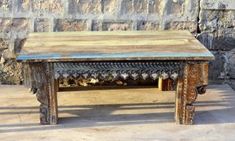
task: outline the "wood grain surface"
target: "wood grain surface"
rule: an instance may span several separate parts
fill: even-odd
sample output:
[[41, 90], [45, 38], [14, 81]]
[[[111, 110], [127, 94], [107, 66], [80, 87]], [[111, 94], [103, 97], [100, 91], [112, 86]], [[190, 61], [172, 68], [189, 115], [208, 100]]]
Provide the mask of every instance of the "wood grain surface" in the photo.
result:
[[211, 60], [215, 58], [190, 32], [186, 31], [118, 31], [114, 32], [104, 31], [97, 32], [64, 32], [30, 33], [20, 53], [17, 58], [17, 60], [22, 61], [31, 61], [35, 62], [42, 61], [54, 62], [59, 61], [94, 61], [107, 60], [111, 61], [116, 60], [181, 60]]

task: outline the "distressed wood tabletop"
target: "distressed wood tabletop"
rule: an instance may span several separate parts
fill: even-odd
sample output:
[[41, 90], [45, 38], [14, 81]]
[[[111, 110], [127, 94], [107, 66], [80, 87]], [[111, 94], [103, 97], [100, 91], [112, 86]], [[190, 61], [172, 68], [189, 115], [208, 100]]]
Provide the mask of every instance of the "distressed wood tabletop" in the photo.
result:
[[18, 61], [30, 61], [35, 62], [44, 61], [48, 62], [65, 61], [94, 61], [107, 60], [111, 61], [118, 60], [211, 60], [215, 58], [189, 31], [111, 31], [95, 31], [93, 32], [89, 31], [87, 32], [60, 32], [30, 33], [24, 44], [22, 49], [17, 58]]

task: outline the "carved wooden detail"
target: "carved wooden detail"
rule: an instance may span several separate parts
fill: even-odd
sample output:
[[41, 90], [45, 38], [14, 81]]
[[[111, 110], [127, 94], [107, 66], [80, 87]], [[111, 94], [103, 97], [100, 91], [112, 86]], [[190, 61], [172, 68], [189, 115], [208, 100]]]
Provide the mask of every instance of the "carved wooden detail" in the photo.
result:
[[48, 84], [47, 69], [46, 64], [42, 63], [32, 63], [34, 64], [30, 64], [31, 74], [31, 90], [35, 93], [36, 93], [37, 100], [40, 102], [40, 122], [41, 124], [45, 124], [49, 123], [49, 97], [48, 93], [49, 89]]
[[40, 123], [43, 124], [56, 124], [57, 122], [57, 106], [56, 91], [57, 93], [56, 85], [54, 82], [55, 80], [53, 76], [53, 65], [52, 65], [49, 63], [30, 63], [29, 66], [29, 68], [26, 69], [26, 73], [28, 69], [28, 72], [31, 72], [25, 77], [28, 79], [25, 79], [28, 84], [30, 80], [31, 91], [36, 94], [37, 99], [40, 103]]
[[208, 63], [198, 62], [190, 62], [185, 65], [183, 77], [179, 78], [178, 83], [176, 95], [176, 121], [182, 124], [192, 124], [195, 110], [195, 106], [192, 104], [196, 101], [198, 94], [202, 94], [206, 91], [205, 87], [207, 86], [208, 82]]
[[61, 63], [31, 63], [25, 64], [25, 71], [26, 85], [31, 87], [32, 92], [36, 93], [37, 98], [40, 103], [40, 120], [41, 124], [56, 124], [58, 118], [57, 103], [57, 99], [58, 83], [59, 79], [74, 78], [72, 79], [84, 78], [82, 79], [95, 78], [104, 80], [107, 79], [116, 79], [120, 78], [125, 79], [130, 78], [134, 80], [150, 78], [155, 80], [159, 78], [164, 79], [170, 78], [176, 80], [177, 84], [176, 99], [176, 112], [175, 117], [177, 122], [181, 124], [192, 124], [195, 111], [195, 106], [192, 104], [196, 101], [198, 94], [202, 94], [205, 93], [208, 82], [208, 63], [200, 61], [188, 62], [177, 62], [162, 61], [158, 62], [152, 61], [144, 62], [146, 61], [138, 61], [134, 62], [93, 62]]
[[149, 61], [136, 61], [134, 62], [96, 62], [64, 63], [55, 63], [55, 77], [56, 79], [73, 78], [75, 79], [80, 78], [84, 79], [93, 78], [103, 80], [109, 80], [109, 79], [113, 80], [118, 79], [120, 78], [125, 80], [127, 79], [131, 79], [135, 80], [140, 79], [146, 80], [148, 78], [155, 80], [159, 78], [165, 79], [170, 78], [174, 80], [176, 80], [181, 73], [180, 73], [183, 67], [183, 66], [182, 62], [167, 62], [161, 61], [163, 62]]

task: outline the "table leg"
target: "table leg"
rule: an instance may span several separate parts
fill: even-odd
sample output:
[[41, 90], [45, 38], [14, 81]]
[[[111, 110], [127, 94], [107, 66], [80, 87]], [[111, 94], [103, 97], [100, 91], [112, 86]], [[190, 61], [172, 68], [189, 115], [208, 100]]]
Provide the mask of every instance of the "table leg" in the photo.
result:
[[33, 63], [32, 65], [31, 63], [32, 79], [33, 80], [32, 82], [33, 92], [36, 93], [37, 99], [40, 103], [40, 123], [43, 124], [57, 124], [58, 115], [57, 98], [57, 82], [54, 77], [53, 65], [50, 63]]
[[206, 87], [208, 83], [208, 63], [202, 63], [190, 62], [192, 63], [187, 63], [185, 67], [184, 68], [182, 77], [178, 77], [178, 81], [176, 93], [176, 99], [175, 104], [176, 102], [175, 118], [176, 122], [180, 124], [193, 124], [193, 119], [195, 111], [195, 106], [192, 104], [196, 101], [198, 93], [199, 94], [201, 94], [205, 93]]
[[158, 89], [161, 91], [170, 91], [174, 90], [174, 83], [173, 85], [174, 80], [170, 79], [166, 79], [164, 80], [161, 78], [159, 78], [158, 81]]
[[57, 124], [58, 118], [58, 111], [57, 96], [58, 86], [57, 82], [58, 82], [55, 78], [54, 71], [54, 67], [52, 63], [49, 63], [48, 65], [49, 69], [49, 73], [48, 71], [49, 77], [50, 79], [48, 80], [49, 84], [49, 99], [50, 107], [49, 105], [50, 111], [50, 124]]

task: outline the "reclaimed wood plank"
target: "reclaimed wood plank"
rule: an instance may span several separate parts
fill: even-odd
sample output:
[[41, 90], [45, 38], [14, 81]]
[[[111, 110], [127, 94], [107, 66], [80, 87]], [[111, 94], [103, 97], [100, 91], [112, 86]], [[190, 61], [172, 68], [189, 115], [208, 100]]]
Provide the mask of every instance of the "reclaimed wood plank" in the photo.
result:
[[23, 61], [49, 61], [47, 62], [56, 61], [74, 61], [111, 60], [109, 61], [116, 60], [210, 60], [214, 59], [213, 55], [198, 41], [187, 31], [159, 31], [155, 32], [151, 31], [135, 31], [109, 32], [75, 32], [41, 33], [31, 33], [25, 43], [22, 50], [16, 60]]

